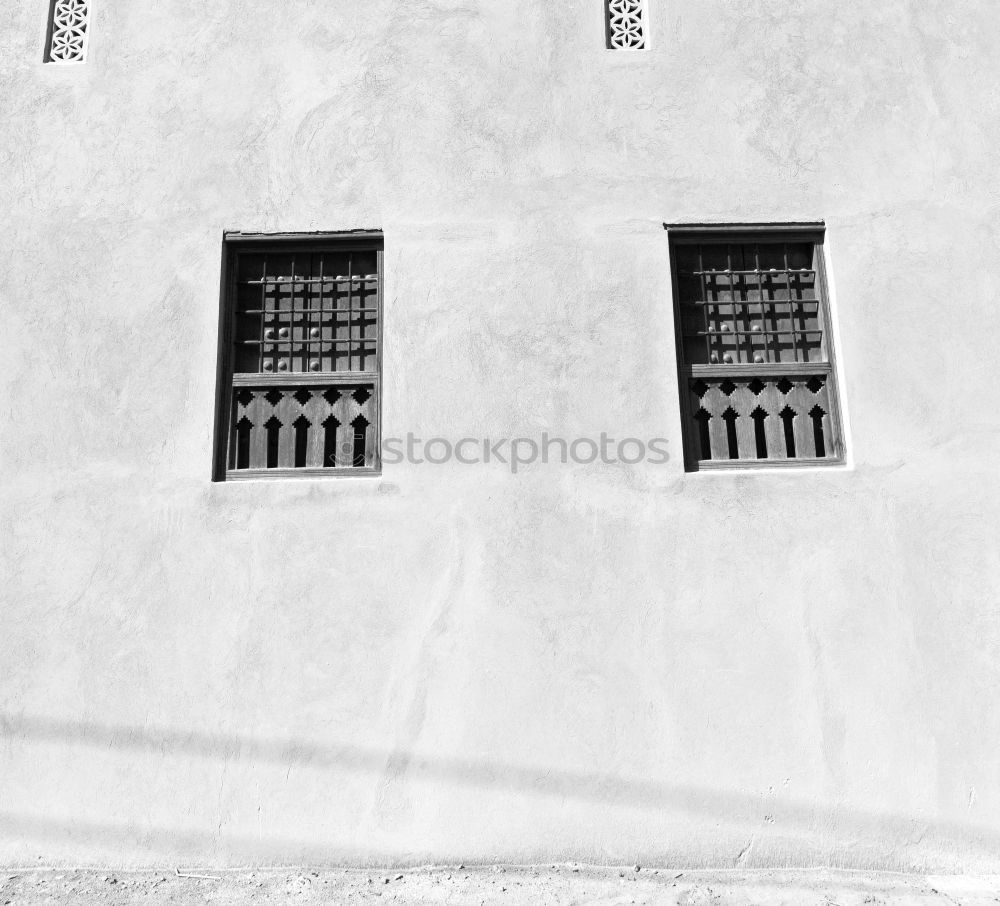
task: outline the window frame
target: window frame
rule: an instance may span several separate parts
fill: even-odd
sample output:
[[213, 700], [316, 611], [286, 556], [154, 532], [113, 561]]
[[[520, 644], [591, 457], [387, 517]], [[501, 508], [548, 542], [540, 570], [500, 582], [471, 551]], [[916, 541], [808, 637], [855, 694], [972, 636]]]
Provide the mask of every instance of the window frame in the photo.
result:
[[[673, 304], [677, 382], [680, 409], [685, 471], [692, 473], [739, 470], [822, 468], [842, 466], [846, 463], [845, 436], [840, 403], [840, 392], [825, 255], [825, 222], [791, 223], [663, 224], [667, 233]], [[818, 297], [818, 325], [821, 332], [825, 362], [792, 362], [713, 364], [686, 364], [684, 357], [685, 346], [675, 249], [683, 245], [716, 244], [735, 244], [751, 242], [809, 242], [813, 247]], [[697, 376], [716, 379], [727, 377], [763, 375], [800, 374], [808, 370], [824, 372], [828, 382], [833, 455], [813, 458], [704, 460], [700, 459], [691, 404], [690, 379]]]
[[[310, 479], [376, 477], [381, 475], [383, 326], [384, 304], [384, 236], [381, 230], [361, 229], [348, 231], [265, 233], [227, 231], [223, 233], [219, 311], [216, 408], [211, 480], [215, 482], [283, 479]], [[311, 253], [356, 251], [375, 251], [377, 262], [377, 316], [375, 370], [362, 371], [258, 373], [253, 381], [234, 374], [234, 346], [237, 299], [237, 264], [241, 252], [269, 252], [286, 253], [298, 251]], [[374, 408], [374, 446], [371, 466], [232, 469], [228, 467], [234, 386], [238, 383], [275, 385], [348, 385], [358, 383], [373, 384]]]

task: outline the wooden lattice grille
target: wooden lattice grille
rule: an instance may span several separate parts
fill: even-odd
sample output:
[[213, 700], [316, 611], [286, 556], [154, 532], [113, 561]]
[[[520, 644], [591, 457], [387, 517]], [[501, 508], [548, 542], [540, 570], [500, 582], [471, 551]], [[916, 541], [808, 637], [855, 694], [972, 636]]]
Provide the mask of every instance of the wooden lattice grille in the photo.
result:
[[229, 336], [226, 361], [228, 395], [224, 478], [236, 478], [321, 473], [333, 474], [372, 471], [379, 469], [381, 241], [360, 242], [352, 238], [339, 242], [328, 239], [311, 243], [276, 240], [272, 245], [262, 240], [236, 242], [229, 252], [227, 298]]
[[682, 406], [684, 410], [686, 460], [689, 470], [726, 465], [835, 463], [843, 460], [843, 454], [822, 267], [822, 237], [788, 234], [779, 236], [701, 235], [696, 231], [675, 236], [671, 245], [678, 330]]

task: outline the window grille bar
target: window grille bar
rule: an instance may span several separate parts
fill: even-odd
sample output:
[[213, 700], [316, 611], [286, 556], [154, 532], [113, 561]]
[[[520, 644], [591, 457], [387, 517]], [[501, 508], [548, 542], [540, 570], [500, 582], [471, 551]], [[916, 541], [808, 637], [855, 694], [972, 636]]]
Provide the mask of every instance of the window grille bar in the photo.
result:
[[[347, 336], [349, 340], [353, 338], [352, 323], [354, 319], [353, 308], [354, 304], [353, 291], [353, 276], [354, 256], [352, 251], [348, 258], [348, 269], [347, 292], [348, 297], [347, 316]], [[348, 371], [353, 370], [353, 361], [352, 348], [349, 342], [347, 347]], [[340, 453], [339, 444], [339, 436], [338, 439], [338, 453]]]
[[[754, 243], [754, 252], [755, 274], [760, 300], [760, 315], [762, 327], [764, 333], [765, 361], [772, 361], [772, 351], [770, 347], [770, 335], [771, 331], [767, 329], [765, 294], [764, 283], [761, 275], [760, 262], [760, 252], [759, 243]], [[775, 323], [773, 305], [772, 303], [771, 315], [772, 313], [772, 325]]]
[[[325, 255], [319, 254], [319, 272], [320, 276], [319, 303], [319, 308], [318, 319], [314, 321], [322, 337], [327, 309], [326, 285], [323, 281], [325, 277], [326, 259]], [[330, 304], [329, 311], [332, 313], [335, 309], [335, 297], [336, 289], [333, 289], [333, 295], [330, 300]], [[315, 306], [310, 306], [310, 319], [315, 318], [314, 312]], [[333, 335], [335, 329], [331, 328], [331, 338]], [[334, 355], [333, 365], [336, 366], [336, 359]], [[320, 346], [320, 352], [322, 353], [324, 347]], [[335, 353], [335, 347], [333, 349]]]
[[[711, 301], [707, 302], [700, 300], [686, 300], [679, 303], [685, 307], [695, 307], [707, 305], [730, 304], [742, 307], [748, 307], [760, 304], [756, 300], [726, 301], [720, 303]], [[818, 300], [809, 299], [791, 300], [797, 304], [798, 308], [808, 305], [814, 306], [818, 304]], [[764, 302], [768, 306], [787, 305], [789, 300], [772, 300]]]
[[710, 321], [711, 311], [708, 307], [707, 294], [707, 284], [703, 266], [703, 250], [700, 243], [697, 248], [698, 252], [699, 280], [701, 296], [701, 301], [704, 306], [703, 313], [704, 328], [706, 332], [705, 346], [706, 348], [706, 361], [710, 362], [712, 357], [711, 340], [707, 333]]
[[[266, 325], [267, 292], [265, 279], [261, 279], [261, 283], [260, 336], [263, 337], [265, 333]], [[258, 371], [263, 372], [264, 368], [264, 348], [262, 343], [259, 350], [259, 356]], [[265, 255], [262, 259], [262, 278], [265, 278], [267, 273], [267, 258]]]
[[801, 274], [805, 273], [816, 274], [815, 269], [775, 268], [771, 268], [764, 270], [759, 268], [753, 269], [737, 269], [728, 268], [724, 269], [709, 269], [693, 271], [692, 275], [699, 276], [703, 275], [708, 276], [724, 275], [728, 274], [745, 275], [753, 275], [758, 273], [769, 274], [780, 274], [788, 271], [792, 273]]
[[[327, 339], [305, 340], [293, 340], [293, 345], [298, 346], [333, 345], [374, 345], [377, 341], [373, 338], [365, 338], [361, 341], [354, 339]], [[275, 345], [273, 341], [267, 340], [263, 341], [257, 340], [242, 340], [236, 345], [257, 345], [262, 346]]]
[[[734, 301], [742, 293], [737, 287], [737, 279], [742, 280], [744, 275], [734, 275], [734, 249], [739, 247], [741, 259], [745, 257], [742, 247], [729, 244], [727, 248], [727, 259], [729, 266], [729, 290], [730, 302]], [[731, 331], [734, 336], [734, 360], [739, 363], [745, 354], [744, 345], [740, 337], [739, 317], [736, 304], [730, 304], [730, 311]]]
[[717, 330], [697, 331], [688, 334], [689, 336], [696, 335], [701, 335], [720, 336], [724, 337], [736, 335], [753, 337], [759, 335], [767, 335], [790, 336], [796, 332], [803, 336], [813, 334], [818, 334], [822, 333], [820, 328], [811, 329], [805, 328], [798, 330], [762, 329], [755, 331], [751, 329], [743, 328], [738, 327], [729, 331]]
[[783, 246], [783, 253], [785, 268], [785, 277], [787, 289], [789, 317], [789, 322], [793, 330], [792, 334], [793, 354], [793, 358], [798, 361], [799, 359], [797, 340], [795, 329], [795, 321], [794, 304], [792, 298], [793, 293], [789, 271], [788, 256], [788, 247], [786, 242]]
[[[344, 275], [303, 279], [297, 279], [293, 282], [310, 285], [325, 283], [372, 282], [378, 282], [378, 275], [361, 275], [345, 276]], [[267, 279], [240, 281], [240, 285], [258, 285], [262, 284], [273, 285], [283, 285], [294, 281], [288, 277], [280, 276]]]
[[[334, 314], [339, 312], [346, 313], [346, 309], [326, 309], [314, 307], [300, 308], [300, 313], [313, 313], [326, 312]], [[260, 309], [245, 309], [237, 313], [239, 316], [259, 314], [263, 311]], [[366, 312], [377, 313], [378, 307], [364, 307], [357, 310], [361, 312]]]
[[[308, 305], [303, 305], [304, 322], [303, 326], [304, 336], [309, 337], [304, 346], [304, 365], [308, 365], [309, 371], [313, 370], [314, 357], [317, 352], [317, 345], [319, 354], [316, 360], [316, 370], [322, 369], [322, 354], [324, 350], [322, 343], [316, 344], [315, 339], [322, 340], [322, 314], [317, 318], [314, 312], [317, 302], [315, 294], [319, 292], [318, 306], [322, 310], [323, 302], [324, 285], [321, 281], [318, 285], [311, 281], [305, 285], [309, 294]], [[310, 274], [318, 274], [322, 278], [325, 263], [324, 256], [312, 254], [310, 258]], [[314, 328], [318, 334], [317, 338], [313, 337]], [[329, 347], [335, 351], [335, 347]]]
[[[288, 339], [286, 355], [286, 370], [290, 371], [293, 370], [293, 346], [291, 341], [294, 333], [296, 303], [298, 298], [296, 278], [296, 265], [297, 261], [295, 253], [293, 251], [291, 268], [292, 280], [290, 290], [290, 297], [289, 301], [287, 321]], [[279, 330], [279, 342], [280, 340], [280, 328]]]

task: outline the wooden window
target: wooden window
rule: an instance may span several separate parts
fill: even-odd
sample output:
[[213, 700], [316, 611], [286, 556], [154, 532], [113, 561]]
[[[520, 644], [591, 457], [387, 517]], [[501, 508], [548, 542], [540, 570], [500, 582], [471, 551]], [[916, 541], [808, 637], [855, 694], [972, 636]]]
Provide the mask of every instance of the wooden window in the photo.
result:
[[383, 241], [380, 233], [358, 232], [339, 234], [271, 235], [225, 234], [214, 480], [378, 474], [380, 465], [381, 334]]
[[822, 224], [760, 227], [669, 227], [686, 468], [690, 471], [717, 468], [840, 464], [843, 460], [843, 446], [824, 267]]

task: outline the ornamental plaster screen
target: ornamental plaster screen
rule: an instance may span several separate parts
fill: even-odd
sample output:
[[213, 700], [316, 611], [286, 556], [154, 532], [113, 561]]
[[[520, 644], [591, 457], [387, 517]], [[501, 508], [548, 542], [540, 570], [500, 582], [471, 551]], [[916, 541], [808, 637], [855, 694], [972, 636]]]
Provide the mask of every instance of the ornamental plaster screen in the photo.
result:
[[90, 0], [51, 0], [45, 63], [82, 63], [85, 59], [90, 8]]
[[648, 30], [645, 0], [605, 0], [607, 44], [608, 49], [619, 50], [635, 50], [646, 49], [648, 42]]

